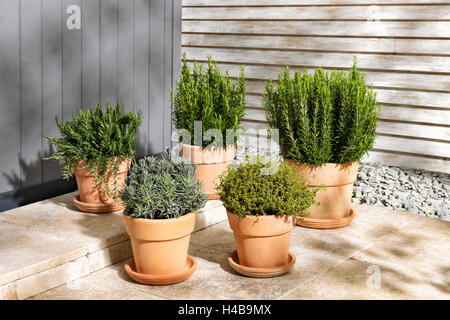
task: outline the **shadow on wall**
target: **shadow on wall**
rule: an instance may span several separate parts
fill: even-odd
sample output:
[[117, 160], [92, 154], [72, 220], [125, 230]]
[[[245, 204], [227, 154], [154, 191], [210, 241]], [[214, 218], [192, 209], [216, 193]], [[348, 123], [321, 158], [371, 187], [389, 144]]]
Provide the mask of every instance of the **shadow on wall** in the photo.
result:
[[[0, 193], [0, 212], [12, 209], [21, 206], [53, 197], [57, 196], [77, 190], [76, 180], [73, 176], [67, 180], [62, 178], [58, 179], [52, 179], [41, 183], [35, 184], [36, 172], [41, 172], [45, 168], [52, 171], [55, 176], [60, 176], [60, 164], [54, 160], [44, 160], [41, 158], [51, 156], [55, 151], [54, 147], [50, 146], [48, 150], [43, 154], [39, 151], [34, 161], [27, 162], [19, 156], [18, 160], [20, 168], [19, 172], [13, 171], [10, 173], [3, 172], [3, 176], [9, 186], [11, 191]], [[136, 139], [135, 151], [136, 149], [136, 158], [141, 158], [145, 156], [146, 145], [142, 138], [138, 136]], [[154, 155], [160, 157], [160, 153]]]
[[[82, 100], [86, 107], [94, 106], [101, 94], [96, 89], [79, 96], [77, 87], [65, 91], [63, 98], [61, 88], [64, 76], [64, 82], [81, 84], [81, 72], [66, 72], [62, 75], [60, 67], [63, 58], [64, 65], [77, 67], [77, 61], [80, 57], [74, 54], [70, 54], [71, 50], [66, 50], [62, 59], [62, 51], [71, 41], [62, 40], [61, 34], [66, 26], [61, 23], [61, 16], [48, 16], [44, 28], [22, 28], [22, 56], [19, 55], [19, 51], [11, 53], [14, 48], [6, 48], [0, 63], [0, 107], [2, 112], [8, 115], [0, 120], [0, 132], [3, 139], [0, 143], [0, 163], [6, 163], [0, 171], [0, 212], [76, 190], [76, 185], [74, 177], [68, 180], [60, 179], [60, 163], [53, 160], [42, 160], [43, 157], [53, 154], [56, 148], [49, 146], [45, 138], [37, 134], [37, 132], [55, 136], [59, 134], [54, 118], [57, 114], [64, 121], [63, 113], [69, 113], [69, 109], [80, 110]], [[109, 17], [112, 21], [116, 21], [117, 8], [113, 5], [105, 5], [102, 10], [106, 10], [105, 16]], [[104, 73], [102, 77], [103, 87], [111, 87], [115, 82], [113, 73]], [[140, 150], [148, 150], [144, 145], [139, 145], [139, 155], [146, 155]], [[40, 45], [42, 50], [37, 49], [38, 44], [30, 39], [42, 39]], [[34, 105], [35, 101], [42, 101], [42, 105]], [[62, 18], [66, 18], [65, 13]]]
[[[16, 172], [8, 173], [2, 173], [12, 190], [0, 194], [0, 212], [31, 203], [52, 197], [71, 192], [77, 189], [76, 183], [73, 177], [68, 180], [62, 179], [56, 179], [37, 184], [30, 183], [30, 177], [35, 176], [37, 171], [40, 172], [42, 167], [42, 154], [40, 151], [35, 160], [27, 163], [21, 158], [18, 159], [20, 167], [21, 174]], [[54, 150], [49, 150], [45, 156], [52, 154]], [[56, 162], [53, 160], [47, 160], [50, 161]]]

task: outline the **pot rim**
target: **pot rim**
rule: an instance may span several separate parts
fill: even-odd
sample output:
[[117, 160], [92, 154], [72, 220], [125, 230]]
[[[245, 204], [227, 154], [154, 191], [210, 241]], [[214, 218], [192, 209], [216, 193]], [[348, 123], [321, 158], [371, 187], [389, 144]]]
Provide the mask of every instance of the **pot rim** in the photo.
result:
[[180, 218], [160, 219], [134, 218], [122, 213], [126, 227], [127, 232], [131, 239], [139, 239], [148, 242], [163, 242], [183, 238], [191, 234], [195, 228], [196, 214], [195, 212], [189, 212], [189, 213], [179, 217]]
[[[93, 176], [90, 169], [90, 166], [84, 167], [85, 168], [80, 168], [78, 167], [85, 163], [85, 159], [78, 159], [73, 169], [73, 171], [75, 175], [84, 176]], [[132, 158], [128, 156], [128, 158], [122, 161], [119, 165], [119, 170], [117, 174], [123, 173], [128, 171], [131, 165]], [[118, 157], [109, 157], [113, 159]], [[86, 170], [88, 172], [83, 172]], [[125, 164], [127, 165], [125, 167], [124, 163]], [[107, 165], [110, 166], [110, 164]], [[120, 168], [123, 167], [122, 169]]]
[[[231, 228], [233, 232], [241, 234], [252, 237], [269, 237], [281, 235], [292, 232], [296, 221], [296, 216], [290, 215], [248, 215], [242, 218], [239, 217], [230, 210], [226, 208], [228, 220]], [[269, 230], [264, 230], [264, 225], [269, 224], [275, 226]], [[255, 225], [255, 222], [259, 221], [261, 218], [261, 225]], [[231, 215], [233, 218], [229, 219]]]
[[283, 161], [288, 161], [299, 165], [308, 166], [306, 167], [320, 168], [326, 166], [345, 167], [350, 167], [354, 165], [359, 164], [359, 160], [357, 160], [353, 162], [345, 164], [337, 163], [325, 163], [321, 165], [316, 165], [307, 163], [299, 162], [295, 160], [289, 159], [285, 157], [283, 157]]
[[165, 219], [159, 219], [139, 218], [135, 218], [128, 215], [123, 212], [122, 213], [123, 216], [128, 219], [137, 221], [141, 223], [150, 223], [155, 224], [169, 222], [176, 222], [189, 219], [192, 215], [196, 215], [199, 213], [195, 211], [192, 211], [184, 215], [177, 217]]
[[316, 166], [311, 164], [307, 164], [284, 158], [284, 162], [306, 178], [308, 181], [307, 185], [310, 187], [315, 187], [323, 184], [326, 187], [339, 187], [352, 184], [357, 180], [358, 169], [359, 167], [359, 161], [356, 161], [349, 164], [327, 163], [320, 166]]

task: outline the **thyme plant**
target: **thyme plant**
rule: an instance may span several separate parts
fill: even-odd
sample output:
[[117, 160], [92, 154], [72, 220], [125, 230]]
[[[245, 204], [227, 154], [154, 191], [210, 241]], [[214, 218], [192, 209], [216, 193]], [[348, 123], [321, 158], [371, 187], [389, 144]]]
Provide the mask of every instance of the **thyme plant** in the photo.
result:
[[[227, 71], [224, 76], [220, 71], [216, 61], [213, 62], [211, 56], [208, 56], [208, 65], [207, 70], [204, 70], [203, 65], [198, 66], [195, 61], [192, 72], [187, 64], [186, 55], [183, 53], [183, 62], [181, 71], [180, 80], [176, 82], [176, 94], [173, 89], [170, 90], [172, 105], [172, 118], [176, 129], [184, 129], [188, 131], [190, 135], [192, 144], [194, 144], [194, 121], [202, 121], [202, 136], [205, 137], [202, 142], [203, 148], [210, 144], [216, 146], [227, 146], [227, 129], [237, 130], [234, 139], [229, 139], [234, 144], [242, 132], [243, 128], [240, 124], [241, 119], [245, 114], [245, 100], [246, 88], [244, 72], [244, 67], [242, 67], [240, 75], [234, 84]], [[217, 129], [222, 135], [222, 141], [211, 141], [206, 138], [205, 133], [208, 129]]]
[[349, 72], [338, 71], [324, 72], [320, 67], [312, 74], [305, 72], [295, 71], [294, 76], [290, 76], [288, 67], [278, 76], [278, 87], [275, 87], [271, 79], [266, 82], [263, 100], [267, 120], [271, 128], [279, 129], [280, 148], [284, 157], [299, 162], [319, 166], [326, 163], [334, 163], [347, 164], [361, 159], [373, 146], [376, 134], [377, 119], [381, 108], [376, 102], [376, 94], [373, 90], [372, 85], [366, 87], [365, 74], [358, 71], [355, 58], [353, 66]]
[[[89, 167], [91, 173], [97, 182], [109, 196], [116, 199], [118, 195], [117, 184], [118, 180], [117, 175], [120, 163], [130, 158], [134, 159], [134, 150], [135, 138], [142, 120], [142, 112], [135, 113], [131, 111], [124, 113], [120, 101], [114, 108], [107, 101], [105, 111], [100, 104], [88, 109], [81, 109], [78, 115], [72, 110], [73, 119], [64, 123], [60, 122], [57, 116], [55, 118], [61, 137], [54, 137], [44, 136], [51, 143], [57, 147], [57, 152], [43, 160], [62, 160], [62, 176], [67, 179], [71, 176], [76, 165], [79, 160], [84, 160], [84, 164], [79, 169]], [[109, 186], [108, 181], [111, 174], [114, 178], [113, 191]]]
[[195, 182], [194, 176], [195, 172], [195, 167], [182, 159], [174, 160], [171, 159], [171, 152], [167, 151], [163, 155], [163, 159], [158, 159], [154, 157], [148, 157], [141, 159], [131, 167], [123, 189], [120, 196], [125, 205], [124, 213], [135, 218], [160, 219], [166, 219], [179, 217], [202, 208], [206, 201], [206, 195], [202, 190], [202, 186], [200, 182]]
[[264, 170], [271, 170], [273, 163], [265, 160], [258, 155], [256, 158], [247, 158], [247, 160], [236, 167], [229, 166], [228, 171], [223, 173], [220, 177], [220, 181], [217, 187], [221, 200], [226, 208], [241, 218], [247, 215], [281, 215], [304, 216], [308, 215], [307, 209], [316, 203], [315, 198], [318, 191], [322, 187], [311, 188], [307, 186], [305, 179], [301, 176], [292, 168], [284, 163], [278, 163], [278, 170], [272, 174], [263, 174]]

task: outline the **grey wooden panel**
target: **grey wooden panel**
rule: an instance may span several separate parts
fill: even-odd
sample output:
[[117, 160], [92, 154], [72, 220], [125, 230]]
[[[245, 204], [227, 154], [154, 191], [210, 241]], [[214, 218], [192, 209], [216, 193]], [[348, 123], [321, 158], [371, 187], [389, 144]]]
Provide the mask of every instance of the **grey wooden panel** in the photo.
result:
[[[162, 1], [138, 0], [0, 0], [0, 135], [5, 138], [0, 143], [0, 162], [2, 166], [0, 173], [0, 193], [60, 178], [60, 164], [53, 161], [42, 161], [41, 157], [54, 152], [42, 135], [59, 136], [54, 118], [57, 114], [64, 121], [72, 120], [72, 110], [78, 110], [82, 107], [89, 107], [100, 101], [114, 103], [120, 98], [126, 110], [143, 110], [143, 121], [137, 141], [137, 157], [161, 151], [169, 142], [171, 131], [169, 91], [175, 80], [173, 72], [179, 68], [181, 44], [181, 0]], [[66, 11], [69, 5], [78, 5], [81, 9], [81, 29], [69, 30], [65, 24], [69, 15]]]
[[164, 15], [165, 17], [164, 5], [165, 1], [154, 0], [150, 0], [150, 80], [149, 93], [151, 102], [149, 105], [149, 136], [156, 138], [149, 140], [149, 153], [153, 153], [161, 151], [163, 148], [163, 136], [162, 134], [164, 129], [163, 124], [160, 119], [162, 119], [164, 115], [163, 109], [164, 105], [164, 57], [165, 59], [164, 50], [165, 31], [164, 28]]
[[41, 149], [42, 145], [42, 124], [41, 120], [42, 114], [42, 67], [41, 63], [42, 59], [41, 36], [41, 1], [31, 0], [24, 0], [20, 2], [21, 8], [21, 23], [20, 27], [21, 33], [20, 35], [21, 41], [21, 134], [20, 145], [21, 187], [36, 184], [42, 181], [41, 175], [42, 171]]
[[82, 107], [87, 108], [100, 102], [100, 0], [82, 0], [82, 5], [81, 9], [82, 13], [81, 27], [82, 37]]
[[100, 7], [100, 65], [101, 63], [100, 72], [101, 82], [100, 86], [101, 98], [102, 103], [110, 102], [114, 105], [117, 100], [117, 24], [118, 20], [117, 7], [117, 0], [101, 0]]
[[0, 135], [2, 139], [0, 143], [0, 192], [4, 192], [19, 187], [20, 175], [19, 159], [20, 155], [20, 37], [19, 33], [20, 27], [20, 14], [18, 1], [0, 0], [0, 103]]
[[[176, 45], [179, 43], [181, 44], [182, 38], [181, 29], [182, 31], [182, 23], [181, 19], [174, 18], [172, 25], [173, 29], [172, 30], [173, 37], [172, 42], [173, 42], [172, 61], [173, 70], [172, 71], [172, 88], [176, 88], [176, 82], [179, 78], [181, 69], [181, 46]], [[181, 16], [182, 12], [182, 0], [173, 0], [173, 17], [177, 17]], [[171, 122], [171, 132], [173, 132], [174, 128], [173, 124]], [[177, 142], [171, 142], [171, 146], [174, 147], [172, 144], [174, 144]]]
[[118, 98], [121, 102], [125, 110], [129, 111], [134, 109], [134, 57], [132, 49], [134, 45], [133, 31], [134, 29], [134, 0], [122, 0], [118, 2], [118, 66], [117, 64], [118, 72]]
[[82, 107], [81, 94], [82, 88], [81, 84], [82, 80], [81, 67], [82, 63], [81, 40], [81, 30], [77, 29], [69, 30], [66, 26], [66, 20], [69, 15], [65, 12], [69, 5], [76, 5], [81, 6], [81, 0], [63, 0], [63, 28], [62, 32], [63, 58], [63, 103], [62, 107], [63, 119], [65, 121], [72, 119], [72, 110], [78, 110]]
[[170, 97], [169, 90], [172, 86], [173, 78], [173, 57], [172, 53], [173, 35], [173, 23], [171, 17], [174, 4], [172, 0], [168, 1], [164, 1], [164, 36], [165, 34], [164, 43], [164, 50], [163, 54], [164, 58], [164, 86], [162, 94], [164, 103], [163, 108], [163, 123], [162, 149], [170, 146], [171, 130], [171, 126], [170, 124], [171, 118]]
[[[56, 136], [60, 134], [55, 124], [55, 116], [62, 117], [62, 44], [61, 34], [63, 25], [62, 12], [62, 5], [60, 0], [43, 0], [42, 3], [42, 133], [49, 136]], [[59, 178], [60, 176], [60, 163], [55, 161], [42, 161], [42, 174], [43, 182]], [[56, 151], [54, 146], [49, 144], [47, 140], [43, 137], [43, 155], [48, 156]]]
[[149, 0], [135, 0], [135, 6], [134, 10], [135, 14], [134, 35], [134, 82], [135, 86], [134, 90], [135, 100], [135, 109], [143, 109], [143, 120], [139, 130], [139, 134], [136, 143], [136, 155], [140, 157], [148, 154], [149, 136], [149, 111], [149, 62], [150, 58], [149, 47], [149, 32], [150, 28], [149, 23], [149, 10], [150, 4]]

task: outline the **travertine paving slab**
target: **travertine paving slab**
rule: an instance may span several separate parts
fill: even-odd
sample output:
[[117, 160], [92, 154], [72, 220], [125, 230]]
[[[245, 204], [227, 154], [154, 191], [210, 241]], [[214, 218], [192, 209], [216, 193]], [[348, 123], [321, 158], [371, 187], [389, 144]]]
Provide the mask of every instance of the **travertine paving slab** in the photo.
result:
[[[85, 213], [78, 210], [74, 205], [72, 200], [77, 191], [57, 197], [4, 212], [0, 214], [0, 299], [23, 299], [61, 285], [84, 276], [132, 256], [131, 244], [127, 234], [121, 211], [112, 213], [98, 214]], [[207, 201], [205, 208], [199, 210], [196, 230], [204, 229], [209, 225], [226, 220], [226, 212], [219, 200]]]
[[205, 228], [223, 221], [227, 220], [226, 210], [223, 206], [221, 200], [210, 200], [206, 202], [205, 207], [199, 210], [196, 219], [195, 225], [194, 232]]
[[87, 253], [87, 249], [80, 246], [72, 241], [63, 241], [48, 234], [34, 231], [29, 228], [4, 221], [0, 221], [0, 285], [5, 284], [30, 275], [81, 257]]
[[17, 299], [21, 300], [59, 286], [71, 281], [89, 275], [89, 263], [87, 257], [84, 256], [75, 260], [58, 266], [22, 279], [20, 279], [15, 282]]
[[72, 200], [76, 192], [74, 192], [14, 209], [0, 214], [0, 221], [4, 221], [28, 228], [30, 230], [44, 233], [54, 238], [64, 241], [76, 241], [80, 247], [85, 246], [91, 252], [104, 248], [118, 242], [128, 239], [125, 229], [122, 216], [121, 211], [112, 213], [97, 214], [81, 212], [73, 204]]
[[327, 272], [284, 296], [283, 299], [295, 300], [302, 299], [410, 299], [450, 299], [450, 294], [444, 291], [440, 283], [435, 283], [426, 278], [426, 276], [415, 274], [385, 265], [375, 265], [371, 263], [354, 259], [350, 259], [331, 269]]
[[419, 217], [401, 230], [378, 242], [369, 248], [355, 255], [356, 259], [377, 265], [381, 265], [398, 270], [404, 274], [415, 275], [425, 281], [441, 288], [450, 295], [450, 222], [424, 217]]
[[131, 290], [132, 288], [128, 284], [122, 280], [114, 269], [105, 268], [93, 274], [67, 283], [59, 287], [29, 298], [31, 300], [109, 300], [158, 300], [162, 298], [137, 290]]
[[[121, 214], [97, 215], [84, 214], [71, 207], [72, 195], [65, 195], [57, 199], [47, 200], [45, 206], [36, 205], [23, 211], [24, 221], [10, 213], [0, 216], [0, 247], [0, 268], [9, 265], [4, 262], [15, 252], [29, 252], [30, 265], [39, 267], [19, 268], [21, 273], [4, 273], [0, 280], [0, 297], [12, 299], [79, 299], [299, 299], [450, 299], [450, 262], [448, 253], [450, 249], [450, 223], [403, 212], [386, 209], [354, 204], [357, 214], [353, 223], [344, 228], [332, 230], [318, 230], [296, 227], [292, 234], [290, 250], [296, 255], [297, 262], [287, 274], [276, 278], [258, 279], [241, 276], [230, 267], [227, 260], [228, 254], [235, 249], [234, 237], [226, 219], [226, 213], [220, 201], [210, 201], [200, 214], [195, 233], [192, 234], [189, 252], [198, 262], [198, 269], [189, 279], [181, 283], [168, 286], [149, 286], [136, 283], [124, 272], [124, 263], [132, 253]], [[77, 241], [77, 233], [81, 236], [78, 249], [70, 247]], [[39, 216], [43, 220], [30, 223]], [[99, 217], [105, 218], [104, 225]], [[68, 232], [64, 233], [65, 223]]]

